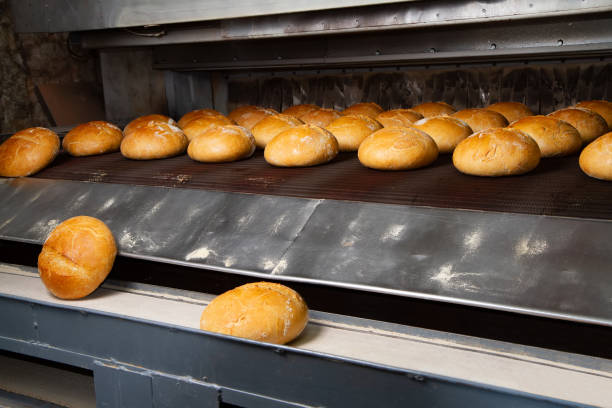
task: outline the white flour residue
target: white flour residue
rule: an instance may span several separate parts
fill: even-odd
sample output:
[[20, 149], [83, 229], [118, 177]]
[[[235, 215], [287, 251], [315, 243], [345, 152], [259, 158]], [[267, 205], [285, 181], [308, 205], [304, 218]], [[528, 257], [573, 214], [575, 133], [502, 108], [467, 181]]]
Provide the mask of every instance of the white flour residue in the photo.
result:
[[216, 255], [216, 252], [212, 250], [207, 247], [202, 247], [193, 251], [188, 254], [187, 255], [185, 259], [188, 261], [195, 259], [206, 259], [211, 255]]
[[406, 227], [405, 225], [398, 224], [394, 224], [389, 227], [383, 234], [381, 238], [382, 242], [386, 242], [390, 240], [399, 240], [404, 231], [405, 231]]
[[464, 238], [464, 245], [468, 253], [473, 253], [481, 245], [482, 239], [482, 232], [479, 228], [470, 233], [466, 234]]
[[282, 260], [278, 262], [278, 263], [274, 268], [271, 273], [272, 274], [281, 274], [287, 267], [287, 262], [286, 260]]
[[547, 240], [538, 239], [532, 240], [528, 238], [522, 238], [515, 246], [515, 252], [517, 256], [532, 256], [539, 255], [545, 252], [548, 246]]

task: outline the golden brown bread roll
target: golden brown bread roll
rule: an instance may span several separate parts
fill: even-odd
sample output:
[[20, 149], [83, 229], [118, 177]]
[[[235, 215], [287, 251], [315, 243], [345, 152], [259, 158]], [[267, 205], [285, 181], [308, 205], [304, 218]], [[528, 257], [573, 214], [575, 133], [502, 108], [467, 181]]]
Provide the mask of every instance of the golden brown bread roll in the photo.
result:
[[121, 152], [124, 157], [137, 160], [145, 160], [165, 158], [183, 154], [188, 144], [188, 140], [182, 130], [174, 125], [162, 122], [150, 121], [145, 125], [135, 128], [125, 135], [120, 147]]
[[59, 152], [60, 142], [58, 135], [54, 132], [48, 129], [40, 127], [35, 127], [18, 131], [6, 140], [0, 146], [0, 176], [5, 177], [18, 177], [27, 176], [36, 173], [44, 168], [52, 162]]
[[113, 265], [117, 250], [112, 233], [104, 223], [96, 218], [85, 216], [77, 216], [64, 221], [53, 230], [45, 242], [38, 258], [38, 268], [42, 281], [50, 292], [57, 297], [64, 299], [77, 299], [86, 296], [94, 291], [105, 279], [111, 270]]
[[202, 116], [202, 115], [196, 118], [193, 118], [189, 121], [186, 124], [182, 129], [185, 135], [189, 141], [193, 140], [196, 137], [207, 132], [211, 128], [230, 125], [234, 123], [226, 117], [219, 115], [212, 115]]
[[228, 162], [243, 159], [251, 156], [255, 150], [255, 141], [251, 133], [245, 128], [234, 125], [225, 125], [227, 126], [214, 127], [210, 128], [205, 132], [191, 140], [187, 150], [189, 157], [196, 161], [207, 162]]
[[453, 163], [458, 170], [466, 174], [481, 176], [503, 176], [524, 174], [534, 169], [539, 163], [541, 154], [537, 143], [530, 137], [519, 130], [508, 128], [494, 128], [475, 133], [459, 143], [453, 154]]
[[358, 158], [363, 165], [370, 168], [381, 170], [399, 170], [414, 169], [428, 165], [435, 161], [438, 156], [438, 149], [435, 142], [429, 135], [415, 128], [399, 127], [393, 128], [384, 128], [373, 133], [364, 140], [359, 147], [358, 154]]
[[471, 109], [465, 109], [450, 115], [467, 123], [474, 132], [479, 132], [483, 130], [494, 128], [500, 128], [508, 126], [508, 122], [504, 116], [497, 112], [491, 110], [476, 108]]
[[437, 145], [440, 153], [450, 153], [454, 150], [458, 143], [473, 133], [472, 129], [464, 122], [456, 118], [448, 116], [438, 116], [436, 117], [430, 117], [421, 119], [413, 123], [412, 126], [423, 131], [433, 138]]
[[382, 128], [381, 124], [369, 117], [364, 115], [346, 115], [334, 120], [325, 128], [335, 136], [338, 142], [340, 151], [357, 151], [362, 141], [373, 132]]
[[309, 124], [315, 126], [321, 127], [325, 127], [329, 125], [332, 121], [340, 117], [340, 113], [332, 109], [321, 108], [305, 114], [299, 118], [306, 124]]
[[301, 125], [304, 123], [296, 117], [284, 114], [269, 115], [263, 119], [253, 127], [252, 133], [255, 139], [257, 147], [264, 149], [268, 142], [274, 138], [279, 133], [290, 128]]
[[584, 148], [579, 157], [579, 163], [581, 170], [591, 177], [596, 178], [601, 180], [612, 181], [612, 132], [609, 132], [596, 139]]
[[292, 116], [300, 118], [306, 114], [316, 110], [321, 109], [317, 105], [311, 104], [298, 104], [300, 105], [295, 105], [288, 108], [282, 111], [283, 114]]
[[258, 282], [243, 285], [220, 295], [210, 302], [201, 315], [200, 328], [204, 330], [260, 341], [277, 344], [284, 344], [296, 338], [304, 329], [308, 321], [308, 309], [306, 304], [297, 292], [283, 285], [267, 282]]
[[413, 110], [422, 115], [423, 117], [444, 116], [450, 115], [456, 112], [456, 109], [452, 106], [444, 102], [427, 102], [415, 106], [411, 108]]
[[409, 127], [416, 121], [423, 118], [423, 115], [413, 110], [409, 109], [395, 109], [386, 111], [379, 114], [375, 119], [385, 127], [400, 127], [405, 126]]
[[339, 149], [337, 140], [330, 132], [322, 128], [311, 125], [301, 125], [281, 132], [270, 141], [266, 146], [264, 152], [265, 160], [271, 165], [283, 167], [296, 167], [313, 166], [331, 161], [338, 153]]
[[577, 104], [576, 107], [586, 108], [594, 111], [603, 117], [606, 122], [609, 129], [612, 129], [612, 102], [607, 101], [603, 100], [592, 100], [590, 101], [583, 101]]
[[261, 120], [267, 116], [272, 115], [279, 114], [275, 110], [266, 108], [249, 105], [243, 106], [234, 109], [227, 117], [238, 125], [247, 128], [250, 132], [256, 124]]
[[521, 103], [517, 102], [498, 102], [487, 107], [486, 109], [495, 111], [503, 115], [510, 124], [515, 121], [529, 116], [533, 116], [533, 112], [525, 105]]
[[352, 105], [341, 112], [341, 115], [362, 115], [370, 117], [374, 120], [383, 110], [378, 104], [371, 102], [363, 102], [361, 103], [357, 103]]
[[177, 126], [176, 122], [171, 118], [165, 115], [157, 114], [151, 114], [136, 118], [126, 125], [123, 131], [124, 136], [126, 136], [133, 130], [139, 127], [146, 126], [150, 122], [154, 121], [155, 122], [161, 122], [169, 124], [175, 126]]
[[566, 122], [547, 116], [538, 115], [536, 116], [528, 116], [513, 123], [508, 127], [517, 129], [522, 131], [534, 139], [537, 143], [540, 149], [542, 157], [564, 156], [572, 154], [580, 150], [582, 144], [582, 140], [577, 130], [572, 126]]
[[77, 126], [67, 133], [62, 142], [63, 149], [73, 156], [85, 156], [103, 154], [118, 151], [123, 137], [121, 129], [111, 123], [103, 121], [92, 121]]
[[607, 123], [603, 117], [591, 109], [577, 108], [566, 108], [550, 113], [548, 116], [567, 122], [575, 128], [579, 133], [584, 143], [587, 143], [595, 139], [608, 131]]
[[189, 112], [184, 115], [179, 119], [178, 124], [179, 128], [183, 128], [192, 120], [204, 116], [223, 116], [221, 113], [213, 109], [204, 108]]

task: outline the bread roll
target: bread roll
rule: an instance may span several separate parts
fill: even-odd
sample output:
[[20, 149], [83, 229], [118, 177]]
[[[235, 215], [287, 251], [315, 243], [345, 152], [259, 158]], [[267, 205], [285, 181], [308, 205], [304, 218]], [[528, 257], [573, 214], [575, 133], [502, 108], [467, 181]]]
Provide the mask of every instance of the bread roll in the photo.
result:
[[321, 127], [325, 127], [329, 125], [332, 121], [340, 117], [340, 113], [332, 109], [320, 108], [320, 109], [312, 111], [300, 117], [300, 118], [305, 124], [309, 124], [315, 126]]
[[548, 116], [564, 121], [575, 127], [584, 143], [590, 142], [608, 131], [608, 127], [604, 118], [594, 111], [584, 108], [565, 108], [549, 114]]
[[85, 156], [103, 154], [118, 151], [123, 137], [121, 129], [111, 123], [103, 121], [93, 121], [79, 125], [66, 134], [62, 142], [63, 149], [73, 156]]
[[374, 120], [383, 110], [378, 104], [371, 102], [363, 102], [361, 103], [354, 104], [347, 108], [340, 113], [343, 115], [362, 115], [370, 117]]
[[245, 106], [242, 106], [235, 109], [228, 115], [228, 118], [233, 121], [237, 124], [246, 128], [251, 131], [256, 124], [261, 120], [267, 116], [277, 114], [279, 113], [275, 110], [266, 108], [249, 105]]
[[370, 168], [381, 170], [402, 170], [419, 168], [431, 164], [438, 156], [438, 149], [434, 140], [427, 134], [417, 129], [404, 127], [397, 127], [395, 128], [384, 128], [373, 133], [364, 140], [359, 147], [358, 154], [358, 158], [363, 165]]
[[52, 131], [48, 129], [40, 127], [35, 127], [19, 131], [3, 142], [0, 146], [0, 176], [5, 177], [18, 177], [27, 176], [36, 173], [44, 168], [52, 162], [59, 152], [60, 142], [58, 135]]
[[214, 127], [210, 128], [205, 132], [191, 140], [187, 150], [189, 157], [196, 161], [207, 162], [228, 162], [243, 159], [251, 156], [255, 150], [255, 141], [251, 133], [245, 128], [234, 125], [228, 125], [226, 126]]
[[204, 330], [260, 341], [277, 344], [284, 344], [296, 338], [304, 329], [308, 321], [308, 308], [301, 296], [295, 291], [281, 284], [266, 282], [258, 282], [244, 285], [231, 290], [220, 295], [210, 302], [201, 315], [200, 328]]
[[279, 133], [290, 128], [301, 125], [304, 123], [296, 117], [284, 114], [269, 115], [256, 124], [252, 131], [257, 147], [264, 149], [268, 142], [274, 138]]
[[362, 141], [373, 132], [382, 128], [381, 124], [369, 117], [364, 115], [347, 115], [336, 119], [325, 128], [336, 137], [338, 142], [340, 151], [357, 151]]
[[414, 122], [412, 126], [423, 131], [433, 138], [437, 145], [440, 153], [450, 153], [454, 150], [458, 143], [473, 133], [472, 129], [464, 122], [456, 118], [448, 116], [438, 116], [425, 118]]
[[566, 122], [550, 117], [538, 115], [539, 116], [528, 116], [513, 123], [508, 127], [520, 130], [534, 139], [537, 143], [540, 149], [542, 157], [564, 156], [572, 154], [578, 151], [582, 145], [582, 140], [577, 130]]
[[612, 132], [609, 132], [596, 139], [584, 148], [579, 157], [579, 163], [581, 170], [591, 177], [596, 178], [601, 180], [612, 181]]
[[452, 106], [444, 102], [427, 102], [410, 108], [420, 114], [424, 117], [441, 116], [445, 116], [450, 115], [456, 112], [456, 109]]
[[270, 141], [265, 148], [264, 153], [265, 160], [271, 165], [285, 167], [296, 167], [313, 166], [331, 161], [338, 153], [339, 149], [337, 140], [330, 132], [322, 128], [311, 125], [301, 125], [281, 132]]
[[219, 115], [209, 115], [207, 116], [202, 116], [195, 118], [191, 119], [182, 129], [185, 135], [189, 141], [193, 140], [196, 137], [207, 132], [211, 128], [229, 125], [231, 125], [234, 123], [226, 117]]
[[593, 100], [591, 101], [584, 101], [577, 104], [576, 107], [586, 108], [594, 111], [604, 118], [607, 124], [608, 129], [612, 129], [612, 102], [607, 101], [603, 100]]
[[145, 125], [135, 128], [130, 133], [125, 135], [120, 147], [121, 152], [124, 157], [137, 160], [145, 160], [165, 158], [183, 154], [188, 144], [188, 139], [180, 128], [168, 123], [151, 121]]
[[223, 116], [221, 113], [213, 109], [203, 108], [205, 109], [200, 109], [189, 112], [182, 116], [178, 122], [178, 127], [183, 128], [192, 120], [200, 117], [211, 116]]
[[521, 103], [517, 102], [501, 102], [490, 105], [486, 109], [495, 111], [503, 115], [509, 123], [510, 123], [528, 116], [533, 116], [533, 112], [525, 105]]
[[146, 126], [150, 122], [161, 122], [169, 124], [175, 126], [177, 126], [176, 122], [171, 118], [167, 116], [159, 114], [151, 114], [140, 117], [136, 118], [126, 125], [123, 131], [124, 136], [126, 136], [133, 130], [139, 127]]
[[298, 104], [300, 105], [295, 105], [288, 108], [282, 111], [283, 114], [292, 116], [300, 118], [306, 114], [316, 110], [321, 109], [317, 105], [309, 104]]
[[104, 281], [111, 270], [114, 262], [117, 250], [112, 233], [104, 223], [98, 219], [86, 216], [77, 216], [64, 221], [53, 230], [45, 242], [38, 258], [38, 268], [42, 281], [50, 292], [57, 297], [64, 299], [78, 299], [86, 296], [91, 293]]
[[479, 132], [483, 130], [494, 128], [500, 128], [508, 126], [508, 122], [504, 116], [497, 112], [485, 109], [474, 108], [472, 109], [467, 109], [454, 113], [452, 116], [467, 123], [474, 132]]
[[395, 109], [380, 113], [375, 119], [385, 127], [396, 127], [409, 126], [416, 121], [424, 117], [419, 113], [410, 109]]
[[466, 174], [481, 176], [496, 176], [519, 175], [530, 171], [537, 167], [540, 160], [540, 151], [536, 142], [530, 137], [519, 130], [508, 128], [495, 128], [478, 132], [461, 141], [454, 151], [453, 156], [453, 163], [458, 170]]

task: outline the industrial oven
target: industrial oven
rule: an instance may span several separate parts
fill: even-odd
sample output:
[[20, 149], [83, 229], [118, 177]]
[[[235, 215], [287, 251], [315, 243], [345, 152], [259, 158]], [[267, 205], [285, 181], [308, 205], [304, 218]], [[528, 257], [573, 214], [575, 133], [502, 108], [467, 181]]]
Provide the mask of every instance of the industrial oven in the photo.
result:
[[[53, 164], [33, 177], [0, 180], [0, 338], [2, 382], [0, 402], [30, 404], [43, 400], [66, 406], [133, 407], [205, 407], [550, 406], [579, 405], [612, 406], [612, 185], [583, 175], [574, 156], [543, 160], [535, 171], [524, 176], [489, 179], [462, 175], [453, 168], [449, 155], [441, 155], [433, 165], [416, 171], [382, 172], [361, 167], [354, 154], [342, 153], [330, 164], [308, 168], [274, 168], [266, 164], [261, 150], [248, 160], [224, 164], [198, 164], [186, 156], [143, 162], [126, 160], [119, 153], [82, 158], [60, 155]], [[522, 102], [542, 115], [585, 99], [612, 99], [612, 4], [609, 0], [383, 1], [352, 0], [268, 1], [55, 1], [11, 2], [18, 31], [70, 32], [70, 44], [98, 54], [107, 119], [121, 125], [139, 115], [164, 112], [177, 119], [192, 110], [209, 106], [226, 114], [238, 105], [253, 104], [281, 110], [299, 102], [340, 109], [360, 101], [373, 101], [388, 109], [441, 100], [461, 109], [509, 100]], [[312, 309], [306, 332], [285, 347], [199, 331], [199, 314], [213, 296], [241, 284], [261, 280], [279, 281], [299, 291]], [[62, 301], [48, 295], [37, 276], [36, 259], [45, 238], [58, 223], [74, 215], [93, 215], [110, 225], [120, 252], [110, 277], [95, 294], [81, 301]]]

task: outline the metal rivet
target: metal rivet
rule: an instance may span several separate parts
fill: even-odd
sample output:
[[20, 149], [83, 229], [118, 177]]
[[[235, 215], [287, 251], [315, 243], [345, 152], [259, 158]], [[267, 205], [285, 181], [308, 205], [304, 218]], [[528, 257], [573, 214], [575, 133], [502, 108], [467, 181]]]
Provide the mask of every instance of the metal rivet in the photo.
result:
[[431, 48], [427, 51], [430, 53], [435, 53], [438, 51], [434, 48]]
[[496, 49], [496, 45], [497, 44], [493, 43], [490, 45], [490, 49]]
[[424, 382], [425, 380], [425, 378], [421, 375], [414, 375], [413, 378], [416, 381], [420, 382]]
[[483, 8], [481, 11], [483, 12], [481, 13], [486, 13], [486, 9]]
[[376, 50], [375, 53], [377, 55], [381, 55], [381, 51], [380, 50]]
[[558, 46], [562, 46], [564, 43], [565, 42], [561, 39], [559, 39], [557, 43]]

